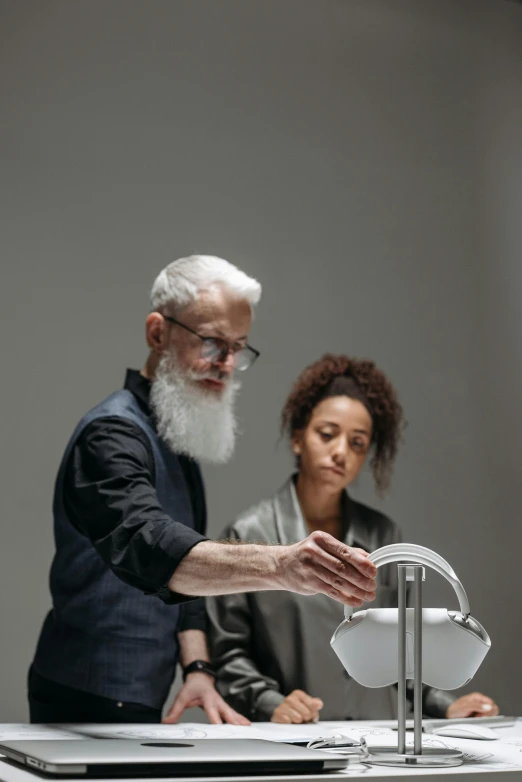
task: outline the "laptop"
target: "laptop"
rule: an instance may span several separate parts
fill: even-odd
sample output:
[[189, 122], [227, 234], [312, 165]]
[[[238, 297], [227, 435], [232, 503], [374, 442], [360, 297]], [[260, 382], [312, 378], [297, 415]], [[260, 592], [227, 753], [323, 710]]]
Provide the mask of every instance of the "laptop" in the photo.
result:
[[348, 758], [342, 755], [258, 739], [194, 739], [178, 741], [117, 739], [23, 740], [4, 741], [0, 743], [0, 754], [32, 771], [54, 776], [103, 777], [110, 778], [121, 777], [196, 776], [219, 777], [239, 775], [312, 774], [339, 770], [348, 766]]

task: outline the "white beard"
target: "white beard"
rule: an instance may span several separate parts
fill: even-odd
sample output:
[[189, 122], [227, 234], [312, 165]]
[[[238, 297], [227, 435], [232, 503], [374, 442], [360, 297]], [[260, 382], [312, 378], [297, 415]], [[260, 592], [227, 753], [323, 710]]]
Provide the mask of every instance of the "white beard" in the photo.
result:
[[158, 433], [174, 453], [186, 455], [194, 459], [217, 463], [227, 462], [233, 454], [238, 426], [233, 407], [239, 386], [239, 382], [232, 380], [225, 381], [227, 386], [219, 396], [200, 387], [195, 381], [220, 376], [217, 372], [201, 374], [182, 371], [172, 353], [163, 356], [157, 369], [150, 393], [150, 404], [155, 416]]

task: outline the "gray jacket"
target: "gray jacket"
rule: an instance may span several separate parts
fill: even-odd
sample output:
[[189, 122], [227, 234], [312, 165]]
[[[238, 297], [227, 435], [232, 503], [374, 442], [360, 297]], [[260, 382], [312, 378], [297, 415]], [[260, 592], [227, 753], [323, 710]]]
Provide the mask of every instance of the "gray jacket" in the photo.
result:
[[[290, 692], [298, 688], [324, 701], [321, 720], [397, 718], [396, 687], [373, 689], [363, 687], [349, 677], [330, 646], [330, 638], [343, 617], [342, 605], [323, 595], [305, 596], [283, 591], [265, 591], [208, 598], [209, 634], [213, 661], [218, 667], [218, 689], [231, 706], [253, 720], [269, 721], [274, 710]], [[308, 534], [292, 480], [290, 478], [274, 497], [250, 509], [223, 531], [223, 537], [247, 542], [290, 544], [303, 540]], [[349, 545], [362, 548], [369, 552], [385, 545], [400, 542], [401, 536], [397, 525], [381, 513], [352, 499], [345, 491], [343, 498], [344, 541]], [[393, 564], [379, 568], [377, 596], [372, 606], [392, 607], [397, 605], [397, 568]], [[425, 686], [423, 702], [424, 713], [441, 718], [455, 698], [451, 694]]]

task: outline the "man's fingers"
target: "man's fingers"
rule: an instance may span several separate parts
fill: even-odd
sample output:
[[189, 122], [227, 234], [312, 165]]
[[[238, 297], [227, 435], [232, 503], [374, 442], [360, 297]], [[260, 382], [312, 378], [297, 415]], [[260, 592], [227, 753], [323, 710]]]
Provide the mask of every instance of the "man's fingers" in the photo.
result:
[[229, 706], [225, 704], [221, 709], [221, 715], [225, 722], [229, 724], [244, 725], [251, 725], [251, 722], [245, 717], [241, 714], [237, 712]]
[[[322, 544], [330, 537], [324, 533], [312, 533], [306, 541], [305, 552], [308, 556], [308, 564], [316, 571], [323, 569], [330, 572], [335, 584], [341, 588], [345, 583], [360, 590], [360, 598], [371, 600], [370, 595], [374, 593], [376, 588], [375, 573], [375, 567], [368, 559], [364, 561], [361, 555], [356, 554], [357, 562], [352, 562], [344, 553], [352, 551], [349, 547], [332, 538], [337, 546], [328, 543], [328, 548]], [[365, 567], [371, 566], [373, 570], [371, 576], [367, 577], [364, 570], [359, 570], [358, 565], [365, 562]]]
[[363, 549], [356, 547], [352, 547], [352, 551], [359, 553], [364, 557], [368, 558], [369, 557], [369, 553]]
[[327, 533], [317, 531], [309, 535], [318, 545], [336, 558], [352, 566], [367, 579], [375, 579], [377, 569], [373, 562], [368, 558], [368, 554], [360, 549], [350, 547]]
[[165, 724], [172, 724], [176, 723], [179, 718], [180, 715], [175, 713], [172, 709], [171, 711], [170, 710], [162, 719], [162, 723]]
[[223, 724], [223, 720], [222, 720], [218, 709], [213, 706], [209, 705], [205, 707], [205, 711], [209, 719], [211, 724]]
[[[202, 705], [209, 718], [213, 719], [213, 724], [222, 724], [224, 721], [230, 724], [247, 725], [252, 724], [248, 719], [228, 705], [221, 695], [215, 691], [211, 691], [204, 697]], [[220, 722], [216, 721], [217, 716]]]
[[176, 697], [167, 715], [163, 718], [162, 722], [169, 724], [177, 722], [180, 716], [181, 716], [185, 709], [189, 708], [198, 703], [192, 703], [193, 699], [188, 699], [186, 694], [182, 689]]
[[348, 594], [346, 594], [322, 579], [318, 578], [316, 580], [316, 592], [322, 593], [344, 605], [348, 605], [355, 608], [359, 608], [363, 605], [364, 601], [358, 598], [352, 596], [349, 590], [347, 590]]
[[166, 724], [171, 724], [176, 723], [179, 718], [183, 712], [185, 708], [185, 706], [183, 702], [176, 700], [171, 708], [167, 714], [163, 719], [162, 722]]
[[365, 602], [372, 601], [375, 597], [375, 591], [371, 592], [367, 592], [361, 589], [325, 568], [322, 568], [317, 571], [317, 576], [321, 583], [330, 587], [330, 591], [325, 591], [324, 585], [321, 590], [330, 596], [340, 600], [350, 605], [359, 607]]
[[321, 593], [343, 604], [349, 605], [353, 607], [360, 607], [364, 601], [353, 597], [349, 588], [346, 589], [347, 594], [343, 593], [339, 589], [328, 582], [323, 580], [317, 576], [313, 575], [308, 578], [307, 585], [308, 588], [306, 594], [314, 594]]
[[312, 568], [319, 577], [347, 595], [349, 594], [364, 601], [369, 601], [373, 600], [375, 596], [376, 584], [373, 580], [364, 578], [349, 566], [344, 565], [334, 558], [327, 554], [315, 560], [312, 564]]
[[343, 604], [357, 608], [363, 605], [364, 602], [374, 599], [376, 593], [365, 593], [365, 599], [354, 597], [353, 592], [355, 588], [347, 583], [340, 587], [331, 582], [336, 580], [332, 573], [322, 568], [318, 575], [312, 574], [308, 575], [306, 583], [306, 591], [303, 590], [302, 594], [314, 594], [321, 593]]

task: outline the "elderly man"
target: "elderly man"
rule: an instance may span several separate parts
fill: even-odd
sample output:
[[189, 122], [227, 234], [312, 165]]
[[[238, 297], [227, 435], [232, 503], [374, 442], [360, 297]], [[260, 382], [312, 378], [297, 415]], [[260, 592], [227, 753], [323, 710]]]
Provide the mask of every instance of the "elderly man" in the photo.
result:
[[67, 445], [57, 477], [53, 506], [56, 548], [50, 578], [53, 606], [44, 623], [29, 676], [29, 703], [32, 722], [158, 722], [179, 660], [185, 682], [166, 720], [175, 721], [187, 706], [202, 705], [212, 722], [248, 722], [224, 703], [216, 690], [206, 642], [204, 596], [256, 590], [288, 590], [304, 594], [324, 593], [352, 606], [374, 598], [375, 569], [364, 552], [350, 548], [324, 533], [315, 533], [300, 543], [287, 546], [243, 545], [213, 542], [205, 538], [206, 515], [203, 484], [198, 461], [226, 462], [233, 450], [236, 430], [233, 406], [238, 387], [237, 374], [251, 367], [259, 353], [247, 344], [253, 309], [261, 295], [260, 284], [223, 259], [195, 255], [169, 264], [154, 281], [145, 334], [150, 353], [141, 372], [129, 369], [124, 386], [83, 416]]

